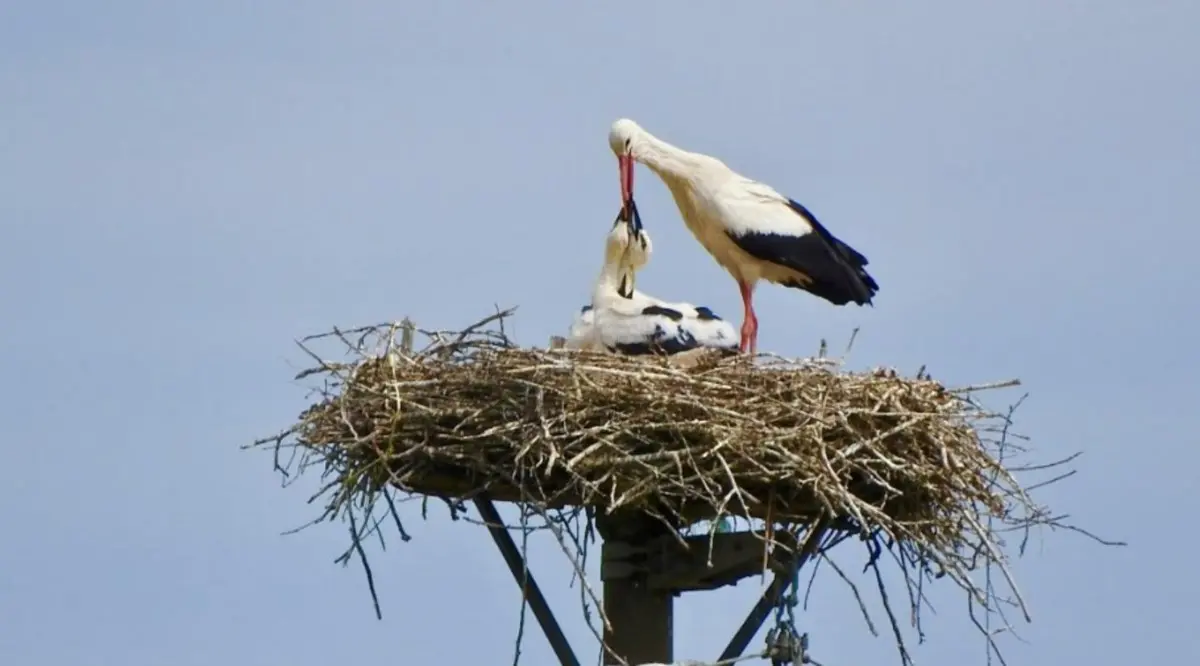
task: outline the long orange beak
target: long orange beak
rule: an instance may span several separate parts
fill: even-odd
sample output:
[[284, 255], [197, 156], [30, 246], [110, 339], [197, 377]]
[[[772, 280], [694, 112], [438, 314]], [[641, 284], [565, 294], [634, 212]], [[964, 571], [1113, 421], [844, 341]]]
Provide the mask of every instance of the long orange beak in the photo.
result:
[[633, 197], [633, 183], [634, 163], [630, 154], [623, 154], [618, 156], [621, 189], [622, 203], [625, 204], [629, 203]]

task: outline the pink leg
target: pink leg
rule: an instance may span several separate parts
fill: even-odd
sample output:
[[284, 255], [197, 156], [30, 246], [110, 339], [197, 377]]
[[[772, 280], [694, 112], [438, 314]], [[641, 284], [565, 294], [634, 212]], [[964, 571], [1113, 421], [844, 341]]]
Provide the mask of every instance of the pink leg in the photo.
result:
[[739, 281], [739, 286], [744, 305], [744, 317], [741, 329], [741, 340], [739, 348], [742, 352], [756, 353], [757, 321], [753, 308], [752, 301], [753, 285]]

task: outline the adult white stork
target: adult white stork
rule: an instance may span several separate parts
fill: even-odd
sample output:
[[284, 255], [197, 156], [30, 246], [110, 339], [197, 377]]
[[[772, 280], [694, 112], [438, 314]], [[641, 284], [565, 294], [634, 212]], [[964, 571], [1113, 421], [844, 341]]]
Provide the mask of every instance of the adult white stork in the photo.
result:
[[606, 239], [604, 264], [593, 290], [591, 304], [583, 306], [571, 327], [566, 347], [576, 349], [605, 349], [627, 355], [663, 354], [670, 355], [703, 347], [732, 350], [736, 346], [734, 328], [706, 307], [664, 301], [635, 289], [636, 272], [647, 263], [652, 252], [651, 240], [643, 228], [634, 203], [623, 206]]
[[689, 230], [722, 267], [737, 280], [744, 305], [740, 350], [756, 352], [757, 320], [752, 303], [753, 292], [759, 279], [804, 290], [837, 305], [870, 305], [879, 285], [866, 270], [867, 257], [831, 234], [806, 207], [767, 185], [742, 176], [712, 156], [686, 151], [657, 138], [630, 119], [619, 119], [610, 127], [609, 145], [618, 158], [623, 202], [633, 200], [633, 162], [640, 162], [655, 172], [668, 187]]

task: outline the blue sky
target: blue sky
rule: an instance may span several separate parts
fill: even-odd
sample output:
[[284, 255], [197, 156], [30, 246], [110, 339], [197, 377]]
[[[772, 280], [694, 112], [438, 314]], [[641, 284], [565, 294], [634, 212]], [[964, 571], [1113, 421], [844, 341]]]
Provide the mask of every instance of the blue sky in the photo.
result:
[[[0, 371], [8, 380], [0, 398], [0, 664], [317, 664], [385, 659], [394, 664], [508, 662], [519, 609], [516, 587], [483, 529], [460, 523], [409, 520], [414, 541], [374, 555], [385, 620], [375, 621], [360, 570], [332, 565], [345, 537], [336, 524], [280, 536], [313, 515], [304, 490], [280, 490], [267, 457], [238, 451], [240, 445], [289, 423], [305, 404], [292, 339], [328, 328], [410, 316], [429, 326], [460, 326], [499, 305], [520, 305], [516, 335], [530, 345], [562, 333], [589, 292], [618, 201], [617, 169], [604, 138], [611, 120], [627, 115], [671, 142], [711, 154], [805, 203], [836, 233], [868, 255], [881, 286], [875, 309], [836, 308], [782, 287], [759, 289], [760, 348], [800, 356], [861, 326], [851, 363], [914, 370], [923, 364], [953, 384], [1020, 377], [1031, 394], [1018, 419], [1043, 460], [1083, 449], [1079, 475], [1040, 496], [1084, 525], [1132, 545], [1106, 550], [1072, 534], [1043, 534], [1016, 568], [1035, 621], [1004, 645], [1011, 664], [1116, 664], [1200, 658], [1189, 615], [1199, 591], [1190, 526], [1196, 436], [1189, 421], [1200, 363], [1191, 346], [1200, 332], [1194, 291], [1200, 131], [1200, 7], [1186, 2], [949, 2], [817, 8], [816, 3], [688, 3], [525, 4], [340, 2], [41, 2], [0, 5]], [[735, 286], [684, 229], [663, 185], [639, 171], [639, 203], [657, 250], [639, 285], [662, 297], [703, 302], [732, 317], [741, 305]], [[871, 638], [842, 583], [825, 575], [802, 622], [827, 666], [895, 662], [890, 637]], [[732, 590], [682, 597], [676, 608], [677, 657], [714, 658], [758, 593], [753, 579]], [[915, 655], [921, 664], [983, 663], [984, 643], [963, 618], [965, 602], [946, 591]], [[532, 561], [582, 659], [594, 654], [554, 544], [534, 540]], [[525, 664], [552, 663], [547, 643], [536, 632], [525, 640]]]

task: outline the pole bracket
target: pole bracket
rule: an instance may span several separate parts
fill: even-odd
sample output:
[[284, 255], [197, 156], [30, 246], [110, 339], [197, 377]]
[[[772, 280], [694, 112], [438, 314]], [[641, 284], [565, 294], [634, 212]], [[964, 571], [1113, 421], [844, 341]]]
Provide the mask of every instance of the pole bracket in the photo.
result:
[[495, 542], [528, 604], [562, 666], [581, 666], [579, 661], [566, 638], [541, 590], [529, 569], [526, 560], [506, 528], [493, 502], [482, 494], [474, 499], [475, 506]]
[[777, 572], [786, 570], [788, 560], [795, 547], [794, 539], [790, 533], [775, 533], [777, 544], [767, 545], [761, 532], [740, 532], [736, 533], [718, 533], [711, 536], [705, 534], [682, 537], [667, 535], [645, 542], [606, 541], [602, 550], [601, 581], [632, 580], [644, 583], [649, 589], [668, 592], [677, 595], [683, 592], [709, 590], [737, 584], [741, 579], [762, 573], [764, 562], [769, 570]]

